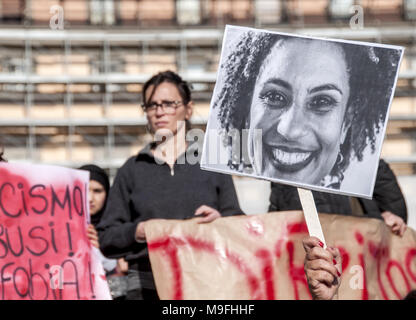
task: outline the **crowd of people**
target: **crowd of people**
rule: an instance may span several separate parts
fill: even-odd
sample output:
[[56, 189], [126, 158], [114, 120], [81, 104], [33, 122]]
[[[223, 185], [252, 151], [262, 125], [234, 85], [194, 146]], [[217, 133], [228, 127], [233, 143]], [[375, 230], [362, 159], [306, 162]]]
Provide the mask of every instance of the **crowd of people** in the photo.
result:
[[[192, 164], [182, 159], [187, 155], [197, 152], [185, 139], [186, 133], [190, 128], [190, 120], [193, 110], [190, 87], [178, 74], [168, 71], [156, 74], [143, 85], [143, 107], [148, 123], [148, 128], [152, 134], [161, 134], [164, 138], [149, 144], [137, 154], [128, 159], [118, 171], [111, 188], [108, 176], [104, 170], [94, 165], [86, 165], [79, 168], [90, 172], [89, 194], [91, 223], [88, 228], [88, 237], [93, 247], [99, 249], [113, 299], [142, 300], [151, 300], [158, 299], [148, 253], [145, 234], [146, 222], [152, 219], [196, 219], [198, 223], [209, 223], [220, 217], [245, 214], [239, 204], [235, 188], [231, 176], [202, 170], [198, 163]], [[402, 236], [406, 229], [407, 211], [404, 199], [393, 173], [386, 162], [380, 159], [373, 200], [366, 200], [327, 193], [313, 192], [318, 212], [349, 215], [359, 215], [382, 219], [397, 235]], [[338, 249], [329, 246], [325, 248], [319, 238], [309, 237], [302, 241], [305, 252], [304, 269], [313, 299], [336, 299], [340, 281], [342, 258]], [[279, 184], [272, 183], [269, 211], [298, 210], [302, 208], [295, 188]], [[0, 152], [0, 159], [3, 160], [3, 152]]]
[[[100, 248], [106, 257], [117, 259], [123, 258], [128, 262], [126, 299], [158, 299], [147, 250], [144, 230], [146, 221], [157, 218], [172, 219], [184, 219], [196, 216], [200, 223], [208, 223], [219, 217], [244, 214], [239, 205], [236, 193], [231, 176], [200, 170], [199, 163], [193, 164], [181, 160], [186, 154], [195, 152], [185, 139], [186, 131], [190, 129], [189, 121], [193, 110], [190, 87], [177, 74], [169, 71], [157, 74], [147, 81], [143, 87], [143, 108], [147, 117], [149, 130], [153, 134], [157, 133], [167, 138], [148, 145], [136, 155], [130, 158], [119, 170], [109, 193], [107, 205], [100, 222], [97, 226]], [[407, 211], [404, 199], [393, 173], [386, 162], [380, 160], [373, 201], [318, 192], [314, 194], [319, 212], [325, 212], [351, 215], [358, 212], [367, 216], [383, 219], [395, 234], [403, 235], [406, 227]], [[340, 281], [342, 260], [338, 249], [330, 247], [324, 249], [322, 242], [318, 239], [311, 237], [303, 241], [305, 252], [305, 271], [312, 295], [316, 299], [336, 299]], [[279, 184], [272, 183], [269, 211], [290, 210], [302, 209], [295, 188]], [[163, 144], [162, 152], [156, 148]], [[359, 211], [353, 200], [360, 206]], [[92, 239], [98, 238], [95, 233]]]

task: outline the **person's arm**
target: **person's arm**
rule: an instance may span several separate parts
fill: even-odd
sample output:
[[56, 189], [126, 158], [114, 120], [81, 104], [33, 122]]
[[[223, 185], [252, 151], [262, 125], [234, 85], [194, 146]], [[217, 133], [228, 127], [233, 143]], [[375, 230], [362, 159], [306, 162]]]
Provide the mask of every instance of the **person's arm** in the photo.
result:
[[202, 205], [196, 209], [194, 215], [199, 217], [197, 223], [209, 223], [222, 216], [226, 216], [239, 215], [244, 214], [239, 205], [237, 196], [233, 182], [231, 176], [222, 174], [216, 174], [218, 179], [216, 182], [216, 189], [218, 196], [218, 210], [206, 205]]
[[136, 240], [136, 230], [139, 220], [133, 221], [129, 205], [133, 175], [129, 173], [129, 164], [127, 164], [120, 169], [110, 190], [105, 211], [97, 228], [99, 235], [99, 239], [100, 249], [105, 256], [112, 258], [120, 258], [141, 249], [145, 247], [146, 243], [138, 243]]
[[221, 176], [219, 176], [219, 182], [217, 186], [218, 197], [219, 211], [221, 214], [221, 216], [244, 215], [245, 214], [240, 207], [238, 199], [233, 181], [231, 175], [221, 174], [217, 174]]
[[391, 231], [397, 235], [402, 236], [406, 230], [407, 212], [406, 202], [393, 172], [389, 166], [384, 160], [380, 159], [373, 195], [373, 200], [360, 199], [360, 201], [368, 211], [366, 213], [368, 217], [382, 219], [391, 230]]
[[306, 254], [305, 255], [304, 268], [310, 292], [314, 300], [333, 300], [338, 299], [338, 291], [341, 281], [342, 258], [338, 249], [329, 247], [325, 249], [323, 244], [317, 237], [308, 237], [303, 240], [303, 246]]
[[89, 224], [87, 230], [87, 236], [92, 246], [99, 248], [98, 234], [94, 226], [95, 225]]
[[398, 216], [406, 223], [408, 214], [405, 200], [395, 175], [389, 166], [384, 160], [380, 159], [373, 195], [373, 199], [376, 201], [381, 213], [382, 212], [389, 211], [394, 214]]
[[382, 218], [383, 218], [386, 225], [390, 228], [393, 233], [401, 237], [403, 236], [407, 228], [406, 224], [402, 218], [389, 211], [385, 211], [381, 213]]

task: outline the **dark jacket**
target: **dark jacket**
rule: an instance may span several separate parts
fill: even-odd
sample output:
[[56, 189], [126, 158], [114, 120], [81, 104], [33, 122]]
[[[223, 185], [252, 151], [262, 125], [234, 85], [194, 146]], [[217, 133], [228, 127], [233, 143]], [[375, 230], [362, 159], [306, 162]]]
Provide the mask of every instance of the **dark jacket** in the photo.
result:
[[180, 156], [174, 165], [173, 176], [169, 167], [166, 163], [162, 165], [156, 163], [148, 145], [136, 156], [131, 157], [119, 170], [110, 190], [106, 210], [97, 228], [99, 234], [101, 251], [107, 256], [113, 258], [125, 257], [127, 261], [143, 256], [146, 244], [136, 242], [135, 237], [136, 226], [139, 222], [154, 218], [167, 219], [182, 219], [191, 218], [198, 207], [202, 205], [206, 205], [216, 209], [224, 216], [242, 214], [231, 176], [202, 170], [200, 168], [199, 163], [193, 165], [184, 160], [184, 164], [179, 164], [185, 155]]
[[[364, 216], [372, 218], [382, 219], [381, 213], [385, 211], [390, 211], [399, 216], [407, 223], [407, 212], [406, 203], [396, 178], [389, 166], [384, 160], [380, 159], [378, 168], [372, 200], [357, 198], [361, 206]], [[297, 191], [297, 188], [290, 186], [272, 183], [270, 199], [269, 211], [303, 210], [300, 201]], [[313, 191], [313, 194], [318, 213], [330, 213], [346, 215], [353, 215], [351, 207], [351, 201], [350, 197], [329, 193]]]
[[399, 216], [407, 223], [407, 218], [408, 218], [406, 202], [397, 181], [396, 177], [389, 166], [384, 160], [380, 159], [372, 200], [364, 199], [360, 198], [359, 200], [362, 207], [363, 207], [364, 213], [370, 217], [381, 218], [381, 213], [385, 211], [390, 211]]

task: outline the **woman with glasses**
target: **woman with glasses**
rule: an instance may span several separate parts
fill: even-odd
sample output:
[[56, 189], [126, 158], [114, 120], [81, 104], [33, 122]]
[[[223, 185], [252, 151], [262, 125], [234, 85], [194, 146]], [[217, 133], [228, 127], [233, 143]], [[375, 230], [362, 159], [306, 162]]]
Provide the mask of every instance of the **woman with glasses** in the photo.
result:
[[198, 216], [198, 223], [207, 223], [221, 216], [242, 214], [231, 176], [201, 170], [199, 162], [187, 161], [188, 156], [194, 156], [198, 149], [187, 143], [185, 136], [190, 127], [190, 120], [193, 110], [190, 88], [175, 72], [167, 71], [155, 75], [144, 84], [142, 92], [144, 101], [143, 106], [148, 122], [148, 128], [154, 136], [154, 142], [148, 145], [136, 155], [130, 158], [119, 170], [110, 191], [106, 209], [98, 227], [101, 251], [109, 258], [125, 258], [129, 266], [127, 299], [158, 299], [147, 250], [145, 234], [145, 222], [151, 219], [186, 219]]

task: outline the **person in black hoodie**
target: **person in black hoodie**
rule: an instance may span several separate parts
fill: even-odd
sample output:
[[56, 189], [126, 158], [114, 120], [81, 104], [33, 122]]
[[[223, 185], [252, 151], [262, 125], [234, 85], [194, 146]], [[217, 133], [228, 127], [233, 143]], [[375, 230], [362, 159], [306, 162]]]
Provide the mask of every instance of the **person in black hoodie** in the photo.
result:
[[101, 168], [97, 166], [92, 164], [88, 164], [81, 167], [78, 169], [87, 171], [90, 173], [89, 190], [89, 204], [91, 224], [88, 227], [88, 236], [91, 242], [91, 244], [98, 248], [99, 248], [98, 239], [98, 235], [95, 228], [98, 224], [104, 212], [106, 206], [107, 198], [110, 186], [108, 176], [105, 171]]
[[[407, 228], [407, 208], [405, 200], [395, 175], [387, 163], [382, 159], [380, 159], [376, 178], [372, 200], [360, 198], [350, 197], [329, 193], [313, 191], [313, 195], [318, 212], [323, 213], [329, 213], [345, 215], [356, 215], [371, 218], [375, 218], [383, 220], [393, 233], [402, 236]], [[302, 210], [297, 188], [290, 186], [274, 183], [272, 182], [269, 208], [269, 212], [275, 211]]]
[[198, 223], [207, 223], [221, 216], [242, 214], [231, 176], [201, 170], [199, 163], [200, 156], [198, 143], [186, 142], [186, 134], [190, 129], [189, 121], [193, 110], [190, 88], [175, 72], [165, 71], [154, 76], [144, 84], [142, 91], [144, 102], [142, 106], [147, 117], [150, 132], [155, 135], [155, 142], [149, 144], [136, 155], [131, 157], [118, 171], [110, 191], [107, 207], [97, 229], [100, 237], [100, 248], [106, 257], [115, 258], [125, 257], [128, 264], [128, 288], [127, 299], [158, 299], [147, 249], [145, 231], [146, 221], [150, 219], [186, 219], [195, 217]]
[[[102, 217], [106, 207], [108, 195], [110, 187], [109, 179], [107, 173], [101, 168], [92, 164], [81, 166], [79, 169], [88, 171], [90, 173], [89, 190], [89, 195], [90, 223], [87, 230], [87, 235], [92, 245], [98, 249], [99, 249], [99, 240], [96, 228]], [[124, 299], [126, 288], [126, 280], [122, 278], [127, 272], [127, 266], [124, 259], [107, 259], [100, 253], [101, 261], [106, 272], [107, 279], [113, 299], [122, 300]]]

